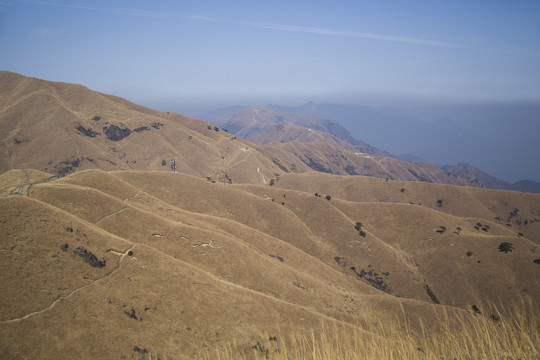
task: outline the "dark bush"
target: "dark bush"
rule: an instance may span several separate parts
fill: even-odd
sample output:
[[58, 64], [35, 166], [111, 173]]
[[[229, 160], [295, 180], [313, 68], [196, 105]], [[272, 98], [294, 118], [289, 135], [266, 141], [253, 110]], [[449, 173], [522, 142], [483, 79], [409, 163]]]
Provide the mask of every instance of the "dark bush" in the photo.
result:
[[439, 229], [435, 231], [438, 233], [442, 234], [446, 231], [446, 227], [444, 226], [439, 226]]
[[119, 141], [123, 139], [131, 134], [131, 130], [128, 128], [121, 128], [117, 126], [113, 125], [108, 126], [110, 127], [105, 127], [105, 134], [109, 140], [114, 141]]
[[440, 302], [431, 289], [427, 283], [425, 286], [425, 288], [426, 292], [432, 301], [433, 302], [437, 304], [440, 304]]
[[514, 247], [512, 243], [508, 242], [502, 242], [498, 247], [499, 251], [502, 252], [507, 253], [512, 251]]

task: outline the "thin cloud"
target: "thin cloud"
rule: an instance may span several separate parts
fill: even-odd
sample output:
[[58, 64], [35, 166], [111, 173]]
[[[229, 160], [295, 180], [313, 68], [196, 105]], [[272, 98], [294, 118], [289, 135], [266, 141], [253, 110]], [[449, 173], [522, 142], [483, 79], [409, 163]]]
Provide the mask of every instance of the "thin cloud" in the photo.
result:
[[260, 28], [284, 31], [299, 32], [333, 36], [370, 39], [375, 40], [397, 42], [408, 43], [444, 47], [462, 47], [458, 44], [438, 41], [427, 40], [415, 38], [397, 36], [362, 32], [344, 31], [320, 28], [291, 25], [273, 24], [256, 24], [256, 26]]
[[363, 32], [346, 31], [312, 27], [282, 24], [264, 23], [255, 23], [243, 22], [211, 17], [201, 16], [191, 16], [192, 19], [218, 23], [231, 23], [272, 30], [295, 32], [299, 32], [331, 36], [369, 39], [374, 40], [396, 42], [409, 43], [442, 47], [450, 47], [457, 48], [462, 46], [458, 44], [447, 42], [422, 39], [389, 35]]

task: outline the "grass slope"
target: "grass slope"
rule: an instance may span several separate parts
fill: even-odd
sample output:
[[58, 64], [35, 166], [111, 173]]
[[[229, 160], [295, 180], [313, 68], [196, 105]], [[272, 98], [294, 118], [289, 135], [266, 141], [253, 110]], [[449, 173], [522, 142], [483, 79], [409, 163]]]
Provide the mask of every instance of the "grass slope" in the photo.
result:
[[[374, 322], [389, 330], [399, 314], [415, 334], [441, 330], [440, 311], [446, 312], [451, 319], [474, 320], [474, 309], [491, 302], [507, 308], [522, 298], [540, 299], [537, 244], [539, 199], [536, 195], [429, 184], [393, 182], [371, 178], [330, 176], [322, 174], [285, 175], [273, 186], [235, 185], [216, 183], [189, 175], [158, 172], [86, 170], [58, 179], [40, 172], [15, 170], [0, 175], [0, 232], [2, 239], [0, 255], [2, 291], [0, 295], [0, 352], [4, 358], [103, 358], [158, 356], [162, 358], [192, 358], [232, 346], [244, 354], [266, 335], [266, 339], [294, 334], [300, 339], [308, 339], [312, 330], [315, 336], [329, 336], [324, 330], [338, 325], [342, 331], [380, 338], [373, 326]], [[512, 242], [513, 250], [507, 253], [498, 250], [499, 243]]]

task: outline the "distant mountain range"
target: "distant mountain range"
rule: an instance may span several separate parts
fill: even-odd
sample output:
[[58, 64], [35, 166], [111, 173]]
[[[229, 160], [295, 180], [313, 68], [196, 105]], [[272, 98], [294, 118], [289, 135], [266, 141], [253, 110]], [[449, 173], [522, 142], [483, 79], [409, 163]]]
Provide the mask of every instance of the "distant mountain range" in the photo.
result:
[[216, 124], [241, 137], [248, 141], [261, 146], [277, 156], [276, 159], [284, 160], [288, 163], [293, 164], [292, 172], [318, 171], [332, 174], [373, 176], [392, 180], [419, 181], [478, 187], [483, 187], [483, 184], [475, 180], [461, 178], [443, 171], [435, 165], [425, 162], [418, 162], [414, 163], [393, 157], [388, 154], [352, 137], [350, 133], [335, 121], [319, 119], [313, 116], [286, 114], [260, 106], [253, 106], [238, 111], [229, 118], [222, 116], [212, 119]]
[[476, 180], [484, 184], [488, 189], [510, 190], [534, 193], [540, 193], [540, 183], [528, 180], [525, 180], [514, 183], [509, 183], [489, 175], [477, 168], [467, 163], [460, 163], [454, 166], [446, 165], [441, 167], [441, 169], [447, 172], [463, 178]]
[[[249, 107], [235, 106], [216, 110], [199, 116], [203, 119], [229, 129], [233, 133], [261, 146], [272, 142], [287, 143], [297, 140], [305, 145], [314, 142], [313, 132], [310, 138], [300, 137], [298, 131], [294, 132], [283, 123], [288, 123], [313, 130], [319, 130], [335, 136], [350, 144], [358, 144], [363, 146], [359, 151], [405, 160], [414, 165], [429, 163], [425, 159], [434, 158], [461, 159], [460, 164], [470, 156], [470, 148], [475, 143], [476, 137], [456, 123], [447, 119], [433, 122], [423, 122], [392, 108], [327, 103], [317, 104], [312, 102], [296, 107], [290, 107], [275, 105]], [[487, 188], [531, 192], [538, 192], [540, 183], [528, 180], [514, 184], [498, 179], [467, 163], [467, 172], [462, 165], [453, 166], [445, 165], [440, 168], [449, 175], [456, 176], [469, 180], [468, 186], [483, 186]], [[363, 171], [363, 175], [404, 179], [411, 180], [406, 176], [393, 174], [382, 171]], [[446, 179], [438, 174], [436, 180], [423, 176], [412, 177], [420, 180], [453, 183], [451, 179]], [[283, 151], [274, 144], [272, 151], [279, 153]], [[326, 170], [331, 173], [351, 173], [346, 171]], [[315, 167], [320, 171], [325, 169], [318, 163]], [[352, 166], [350, 162], [343, 165], [342, 169]], [[322, 164], [336, 162], [323, 160]], [[293, 152], [300, 153], [297, 145]], [[331, 138], [323, 140], [332, 144]], [[309, 151], [303, 147], [304, 154]], [[431, 165], [431, 169], [439, 168]], [[343, 141], [340, 146], [345, 146]]]
[[447, 164], [466, 162], [492, 175], [502, 179], [516, 181], [523, 179], [540, 180], [540, 162], [535, 155], [540, 153], [540, 102], [505, 103], [477, 103], [472, 102], [457, 104], [423, 104], [420, 108], [433, 106], [432, 115], [427, 115], [428, 121], [421, 120], [394, 108], [387, 107], [332, 103], [309, 103], [296, 107], [287, 107], [269, 104], [268, 107], [281, 112], [315, 116], [324, 119], [331, 119], [337, 121], [355, 137], [398, 157], [409, 154], [441, 166]]

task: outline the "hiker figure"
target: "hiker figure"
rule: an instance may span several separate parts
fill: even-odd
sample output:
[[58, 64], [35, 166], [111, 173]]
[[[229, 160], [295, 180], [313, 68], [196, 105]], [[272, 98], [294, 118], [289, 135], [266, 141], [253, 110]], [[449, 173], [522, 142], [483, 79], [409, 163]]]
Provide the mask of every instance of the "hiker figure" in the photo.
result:
[[175, 173], [176, 173], [176, 164], [175, 160], [170, 160], [171, 168], [172, 172]]

